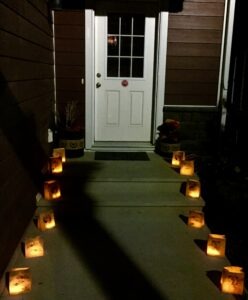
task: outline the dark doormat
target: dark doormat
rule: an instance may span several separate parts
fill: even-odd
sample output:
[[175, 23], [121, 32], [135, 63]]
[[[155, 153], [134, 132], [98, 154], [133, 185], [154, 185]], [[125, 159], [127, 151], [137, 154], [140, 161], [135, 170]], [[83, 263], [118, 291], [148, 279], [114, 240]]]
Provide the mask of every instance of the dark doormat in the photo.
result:
[[146, 152], [95, 152], [95, 160], [122, 160], [141, 161], [148, 161], [149, 159], [149, 158]]

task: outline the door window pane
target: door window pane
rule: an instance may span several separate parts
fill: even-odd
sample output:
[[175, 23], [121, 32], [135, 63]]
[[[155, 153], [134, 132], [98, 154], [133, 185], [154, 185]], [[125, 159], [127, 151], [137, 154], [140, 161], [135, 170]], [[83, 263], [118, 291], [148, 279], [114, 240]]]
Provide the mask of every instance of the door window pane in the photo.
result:
[[108, 36], [108, 55], [112, 56], [115, 55], [113, 56], [118, 56], [119, 52], [119, 37], [115, 36]]
[[130, 77], [130, 71], [131, 63], [131, 59], [129, 58], [121, 58], [120, 61], [120, 77]]
[[107, 76], [110, 77], [118, 77], [118, 58], [108, 58], [107, 63]]
[[119, 32], [119, 17], [115, 15], [109, 15], [108, 18], [108, 33], [111, 34], [118, 34]]
[[131, 37], [121, 37], [121, 51], [120, 55], [123, 56], [131, 56]]
[[133, 37], [133, 56], [144, 56], [144, 37]]
[[143, 16], [137, 16], [134, 18], [133, 29], [133, 34], [136, 35], [144, 35], [145, 29], [145, 17]]
[[130, 35], [131, 34], [132, 24], [132, 18], [129, 16], [122, 16], [121, 19], [121, 34], [126, 34]]
[[144, 62], [143, 58], [133, 58], [132, 63], [132, 77], [138, 78], [143, 77], [143, 74]]

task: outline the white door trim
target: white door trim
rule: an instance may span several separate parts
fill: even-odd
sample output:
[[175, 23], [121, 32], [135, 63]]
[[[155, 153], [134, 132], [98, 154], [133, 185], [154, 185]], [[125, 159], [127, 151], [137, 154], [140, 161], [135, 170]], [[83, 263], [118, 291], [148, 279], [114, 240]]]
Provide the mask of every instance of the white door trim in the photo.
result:
[[167, 51], [168, 29], [168, 20], [169, 12], [160, 12], [158, 16], [157, 44], [156, 61], [157, 61], [154, 74], [155, 74], [155, 81], [154, 98], [155, 104], [154, 119], [153, 136], [152, 134], [153, 143], [155, 143], [157, 130], [157, 127], [162, 124], [163, 120], [163, 112], [165, 92], [165, 81], [166, 73]]
[[[94, 114], [95, 82], [94, 47], [94, 36], [95, 30], [94, 26], [95, 14], [94, 10], [90, 9], [86, 9], [85, 12], [85, 149], [88, 150], [92, 149], [94, 142], [95, 125]], [[155, 86], [154, 100], [155, 102], [154, 113], [153, 130], [152, 135], [153, 139], [152, 141], [154, 144], [156, 137], [157, 127], [162, 123], [163, 119], [164, 96], [165, 92], [165, 75], [166, 65], [167, 43], [168, 14], [168, 12], [160, 12], [158, 16], [157, 48], [156, 54], [155, 78], [154, 82]]]

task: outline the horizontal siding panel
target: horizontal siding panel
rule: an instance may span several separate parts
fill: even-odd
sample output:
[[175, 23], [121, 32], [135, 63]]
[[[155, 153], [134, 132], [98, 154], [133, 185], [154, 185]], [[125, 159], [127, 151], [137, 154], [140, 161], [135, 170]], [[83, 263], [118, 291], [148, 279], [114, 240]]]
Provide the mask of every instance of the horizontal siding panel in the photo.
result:
[[189, 16], [173, 15], [169, 15], [169, 21], [168, 25], [170, 29], [199, 29], [203, 29], [222, 30], [223, 28], [223, 16], [219, 17], [201, 16]]
[[82, 91], [83, 88], [81, 82], [81, 78], [76, 79], [74, 78], [69, 78], [65, 79], [61, 78], [57, 78], [56, 83], [57, 90], [63, 91], [61, 90], [74, 91]]
[[71, 11], [60, 12], [58, 10], [54, 15], [54, 24], [57, 25], [63, 25], [63, 24], [68, 26], [73, 25], [84, 25], [84, 13], [80, 12], [73, 11], [69, 12]]
[[[33, 120], [34, 120], [35, 124], [40, 124], [39, 120], [41, 119], [50, 117], [50, 109], [52, 105], [52, 94], [47, 94], [39, 97], [33, 98], [20, 103], [19, 106], [23, 114], [27, 116], [31, 115]], [[43, 111], [43, 114], [40, 114], [41, 111]]]
[[[52, 36], [48, 35], [38, 28], [33, 26], [31, 23], [24, 19], [20, 16], [16, 15], [15, 12], [14, 12], [7, 7], [0, 3], [1, 18], [0, 19], [0, 29], [10, 32], [17, 36], [32, 42], [33, 43], [37, 44], [44, 48], [46, 48], [52, 50]], [[8, 21], [11, 20], [11, 22]]]
[[81, 78], [83, 76], [84, 72], [84, 70], [82, 66], [71, 66], [57, 65], [56, 68], [56, 77], [59, 78]]
[[77, 91], [57, 90], [56, 97], [58, 105], [60, 103], [65, 103], [71, 100], [79, 101], [83, 101], [81, 100], [84, 99], [84, 88], [82, 85], [82, 89], [79, 91]]
[[35, 0], [28, 0], [31, 4], [37, 8], [37, 10], [39, 10], [44, 16], [49, 18], [51, 17], [51, 13], [50, 8], [48, 2], [49, 1]]
[[48, 95], [53, 94], [54, 88], [54, 83], [53, 78], [51, 79], [36, 80], [26, 81], [22, 81], [10, 82], [8, 85], [12, 95], [16, 98], [18, 102], [19, 102], [41, 96], [42, 95]]
[[173, 29], [169, 29], [168, 32], [168, 42], [192, 43], [200, 43], [209, 44], [213, 43], [220, 44], [222, 40], [222, 32], [217, 30], [203, 30], [195, 29], [191, 30], [187, 29], [179, 29], [181, 30]]
[[216, 106], [217, 100], [217, 96], [215, 95], [182, 95], [178, 94], [178, 95], [173, 94], [169, 95], [166, 94], [165, 97], [165, 105], [183, 105], [187, 106], [187, 105], [206, 106]]
[[57, 66], [60, 65], [77, 66], [80, 65], [84, 66], [85, 64], [85, 60], [84, 53], [76, 53], [64, 52], [66, 53], [60, 52], [56, 52], [56, 64]]
[[181, 44], [169, 42], [168, 44], [167, 53], [168, 56], [181, 56], [196, 57], [194, 56], [201, 57], [220, 57], [221, 49], [221, 45], [215, 44], [207, 44], [209, 45], [194, 43], [179, 43]]
[[219, 58], [217, 57], [194, 57], [193, 59], [189, 57], [177, 57], [169, 56], [167, 59], [167, 69], [181, 69], [179, 70], [185, 69], [189, 69], [208, 70], [218, 70], [219, 68]]
[[67, 39], [83, 39], [84, 37], [84, 28], [83, 26], [75, 25], [71, 26], [63, 25], [56, 25], [55, 30], [55, 36], [56, 38]]
[[166, 76], [166, 80], [168, 83], [171, 82], [195, 82], [195, 83], [199, 82], [203, 82], [214, 83], [218, 82], [219, 74], [218, 70], [173, 70], [167, 69]]
[[192, 15], [199, 16], [223, 16], [224, 14], [224, 3], [219, 3], [213, 2], [215, 3], [205, 2], [187, 2], [187, 1], [183, 3], [183, 10], [179, 13], [177, 14], [188, 16]]
[[24, 40], [21, 38], [17, 37], [14, 35], [4, 31], [0, 31], [0, 41], [1, 39], [0, 48], [0, 55], [5, 56], [21, 59], [40, 62], [46, 63], [53, 64], [53, 53], [49, 50], [41, 47], [28, 41]]
[[216, 95], [218, 87], [218, 83], [202, 83], [186, 82], [188, 83], [179, 82], [173, 83], [175, 82], [167, 82], [166, 85], [166, 94], [173, 94], [192, 95], [203, 95], [201, 94], [208, 95]]
[[55, 46], [56, 52], [76, 52], [76, 53], [80, 52], [84, 53], [85, 49], [84, 48], [84, 41], [82, 40], [71, 40], [55, 39]]
[[20, 15], [34, 25], [44, 32], [46, 32], [47, 35], [52, 36], [52, 27], [45, 16], [41, 14], [38, 10], [34, 8], [32, 4], [27, 1], [6, 0], [1, 0], [2, 4], [3, 3], [12, 10], [16, 13]]
[[41, 79], [53, 78], [53, 65], [51, 65], [26, 61], [19, 60], [15, 59], [11, 59], [6, 57], [0, 57], [0, 67], [3, 74], [4, 74], [5, 80], [10, 81], [26, 80]]

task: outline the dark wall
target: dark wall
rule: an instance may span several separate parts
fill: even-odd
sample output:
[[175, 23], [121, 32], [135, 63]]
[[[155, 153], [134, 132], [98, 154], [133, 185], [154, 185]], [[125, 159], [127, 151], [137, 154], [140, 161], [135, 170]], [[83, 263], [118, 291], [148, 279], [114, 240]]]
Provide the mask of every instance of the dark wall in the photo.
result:
[[42, 184], [41, 180], [42, 170], [46, 163], [49, 150], [47, 137], [53, 102], [54, 89], [53, 78], [53, 47], [51, 19], [47, 7], [47, 2], [43, 0], [24, 0], [20, 1], [0, 0], [0, 130], [0, 246], [0, 276], [2, 275], [27, 225], [32, 218], [35, 208], [35, 197]]
[[73, 101], [77, 104], [77, 122], [80, 127], [84, 127], [85, 91], [84, 86], [81, 82], [81, 79], [85, 77], [85, 38], [84, 11], [73, 11], [67, 10], [65, 11], [54, 11], [55, 49], [56, 86], [56, 96], [57, 110], [61, 119], [64, 116], [66, 103]]
[[184, 0], [182, 12], [174, 13], [169, 14], [168, 44], [167, 53], [166, 85], [165, 88], [165, 105], [216, 105], [220, 62], [224, 9], [224, 0]]

